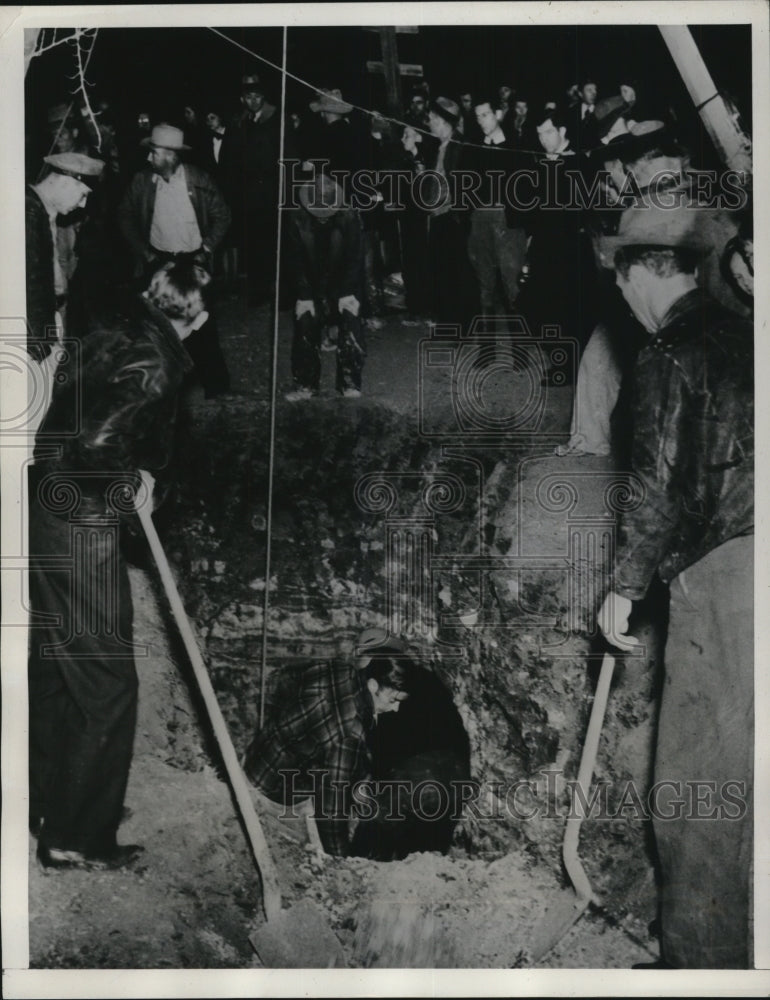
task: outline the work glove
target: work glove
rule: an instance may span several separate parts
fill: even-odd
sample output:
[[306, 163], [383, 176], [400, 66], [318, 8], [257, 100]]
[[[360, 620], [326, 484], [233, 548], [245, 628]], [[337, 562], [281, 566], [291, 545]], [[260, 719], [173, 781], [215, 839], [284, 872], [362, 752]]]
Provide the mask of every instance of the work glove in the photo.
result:
[[416, 156], [418, 152], [417, 147], [417, 143], [421, 143], [423, 135], [409, 125], [404, 130], [401, 140], [402, 144], [407, 151]]
[[316, 316], [314, 302], [311, 300], [298, 300], [295, 306], [295, 316], [298, 321], [303, 314], [309, 312], [311, 316]]
[[346, 311], [357, 317], [359, 314], [360, 304], [357, 298], [354, 295], [342, 296], [338, 301], [338, 309], [340, 313]]
[[640, 645], [639, 640], [632, 636], [627, 634], [628, 626], [628, 620], [632, 607], [631, 600], [611, 591], [607, 595], [598, 614], [598, 624], [604, 636], [610, 644], [622, 650], [632, 650]]

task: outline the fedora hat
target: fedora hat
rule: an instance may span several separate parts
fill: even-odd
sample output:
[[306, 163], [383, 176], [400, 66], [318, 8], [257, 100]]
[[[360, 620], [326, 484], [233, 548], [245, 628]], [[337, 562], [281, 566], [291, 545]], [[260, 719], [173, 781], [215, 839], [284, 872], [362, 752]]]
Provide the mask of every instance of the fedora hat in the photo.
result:
[[241, 90], [243, 94], [250, 91], [255, 91], [264, 92], [258, 75], [254, 74], [243, 75], [241, 82]]
[[709, 253], [713, 247], [700, 223], [700, 209], [694, 206], [684, 205], [669, 208], [649, 202], [623, 211], [616, 236], [603, 236], [598, 239], [597, 249], [604, 267], [613, 268], [616, 250], [629, 246], [648, 246], [654, 248], [673, 248], [688, 249], [703, 254]]
[[316, 175], [315, 179], [299, 186], [298, 197], [301, 205], [309, 214], [318, 219], [327, 219], [336, 214], [346, 206], [342, 189], [329, 177], [322, 173]]
[[680, 151], [663, 121], [654, 119], [633, 123], [627, 132], [616, 136], [607, 143], [602, 155], [605, 160], [620, 160], [627, 165], [634, 162], [646, 153], [657, 147], [665, 146], [669, 155], [679, 155]]
[[160, 124], [153, 127], [152, 131], [150, 136], [142, 139], [140, 145], [144, 147], [154, 147], [178, 151], [189, 151], [191, 147], [184, 143], [184, 134], [182, 130], [168, 124]]
[[308, 105], [313, 112], [319, 112], [326, 111], [341, 114], [348, 114], [353, 110], [353, 106], [343, 100], [340, 89], [319, 90], [315, 99]]
[[438, 96], [431, 104], [429, 109], [440, 116], [451, 125], [455, 126], [459, 123], [460, 117], [460, 109], [457, 103], [447, 98]]

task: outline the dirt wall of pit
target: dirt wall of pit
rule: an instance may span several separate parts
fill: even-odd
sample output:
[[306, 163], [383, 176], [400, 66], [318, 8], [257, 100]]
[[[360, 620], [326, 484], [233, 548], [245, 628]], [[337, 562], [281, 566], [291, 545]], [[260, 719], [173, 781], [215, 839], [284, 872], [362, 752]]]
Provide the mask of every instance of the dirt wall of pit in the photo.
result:
[[[263, 633], [267, 629], [266, 707], [268, 714], [290, 688], [295, 671], [308, 660], [352, 653], [359, 630], [371, 625], [389, 626], [410, 636], [424, 663], [436, 671], [452, 692], [470, 737], [473, 775], [481, 790], [456, 832], [456, 849], [491, 858], [509, 851], [532, 852], [559, 871], [561, 840], [603, 650], [591, 629], [594, 609], [605, 588], [617, 511], [634, 501], [634, 486], [605, 459], [554, 459], [536, 445], [503, 440], [460, 448], [422, 437], [416, 420], [374, 403], [361, 403], [340, 419], [339, 401], [320, 400], [277, 409], [273, 477], [268, 615], [264, 615], [268, 512], [269, 410], [261, 404], [224, 406], [195, 413], [179, 464], [180, 475], [164, 538], [237, 746], [245, 746], [258, 723]], [[635, 627], [645, 642], [646, 656], [617, 664], [596, 770], [608, 817], [585, 822], [580, 851], [592, 882], [615, 915], [635, 914], [648, 920], [654, 894], [649, 824], [642, 819], [650, 777], [659, 653], [656, 636], [643, 611]]]

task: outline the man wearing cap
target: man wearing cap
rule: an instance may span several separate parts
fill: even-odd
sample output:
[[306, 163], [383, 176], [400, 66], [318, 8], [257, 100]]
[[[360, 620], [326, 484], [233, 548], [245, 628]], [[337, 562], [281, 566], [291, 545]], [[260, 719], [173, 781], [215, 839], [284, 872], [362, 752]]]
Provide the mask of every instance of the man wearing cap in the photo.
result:
[[[164, 262], [198, 261], [210, 270], [213, 253], [221, 243], [230, 225], [231, 215], [222, 193], [208, 174], [200, 168], [181, 161], [181, 154], [189, 151], [181, 130], [166, 123], [153, 127], [150, 137], [142, 140], [142, 145], [149, 149], [148, 166], [136, 174], [129, 185], [118, 211], [118, 224], [135, 257], [135, 276], [145, 278]], [[229, 389], [229, 375], [220, 347], [214, 318], [210, 315], [208, 322], [195, 335], [188, 346], [207, 396], [213, 396]]]
[[350, 851], [348, 821], [354, 810], [354, 785], [371, 777], [372, 765], [369, 743], [378, 717], [384, 713], [398, 711], [402, 701], [408, 697], [407, 683], [406, 644], [397, 637], [384, 637], [363, 645], [357, 664], [337, 660], [310, 666], [303, 671], [295, 694], [254, 738], [245, 752], [243, 763], [246, 776], [268, 798], [289, 806], [311, 795], [314, 800], [317, 826], [325, 851], [331, 855], [344, 856]]
[[612, 585], [599, 614], [600, 627], [612, 645], [631, 650], [637, 641], [626, 634], [633, 602], [643, 599], [655, 575], [670, 585], [670, 610], [655, 760], [655, 786], [659, 791], [652, 809], [661, 879], [661, 963], [676, 968], [746, 968], [749, 962], [750, 876], [752, 853], [753, 710], [753, 333], [751, 323], [725, 309], [697, 286], [696, 269], [711, 247], [697, 226], [697, 212], [685, 207], [666, 209], [649, 205], [624, 212], [617, 235], [600, 240], [602, 259], [615, 270], [618, 288], [649, 337], [634, 366], [633, 471], [643, 484], [641, 505], [621, 515]]
[[243, 247], [249, 302], [256, 306], [270, 300], [274, 289], [276, 269], [276, 241], [278, 221], [280, 134], [280, 120], [274, 105], [268, 102], [259, 77], [253, 73], [243, 76], [240, 101], [244, 111], [228, 129], [225, 141], [231, 180], [228, 189], [235, 192], [243, 211], [234, 219], [239, 228], [235, 235], [238, 244]]
[[319, 392], [321, 373], [321, 344], [324, 330], [332, 326], [338, 326], [336, 390], [345, 398], [357, 398], [361, 396], [362, 374], [366, 351], [365, 328], [360, 313], [364, 272], [364, 243], [362, 223], [357, 210], [349, 206], [340, 187], [326, 174], [318, 173], [313, 181], [300, 186], [298, 193], [299, 205], [286, 211], [287, 258], [290, 262], [295, 298], [295, 324], [291, 356], [292, 373], [295, 386], [285, 397], [290, 403], [307, 399]]
[[53, 154], [43, 159], [50, 171], [40, 182], [27, 188], [25, 200], [26, 253], [27, 349], [32, 358], [47, 369], [54, 363], [46, 361], [58, 339], [58, 328], [62, 325], [57, 315], [63, 304], [67, 285], [58, 255], [55, 251], [57, 240], [57, 216], [66, 216], [85, 205], [90, 192], [89, 182], [101, 174], [104, 164], [81, 153], [68, 152]]

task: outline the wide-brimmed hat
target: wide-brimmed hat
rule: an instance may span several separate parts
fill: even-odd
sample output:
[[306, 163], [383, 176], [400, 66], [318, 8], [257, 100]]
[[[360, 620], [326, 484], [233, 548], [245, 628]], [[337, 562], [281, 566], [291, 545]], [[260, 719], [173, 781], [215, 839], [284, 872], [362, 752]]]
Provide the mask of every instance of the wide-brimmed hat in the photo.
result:
[[340, 90], [335, 88], [330, 90], [320, 90], [317, 94], [316, 99], [310, 102], [309, 108], [314, 112], [321, 112], [325, 111], [340, 114], [349, 114], [353, 109], [354, 106], [344, 101]]
[[44, 157], [44, 161], [54, 172], [73, 177], [78, 180], [85, 183], [101, 174], [104, 168], [104, 161], [93, 158], [81, 153], [71, 152], [51, 154], [51, 155]]
[[160, 124], [153, 127], [151, 135], [142, 139], [140, 145], [144, 147], [154, 147], [172, 150], [177, 152], [184, 151], [188, 151], [192, 148], [184, 143], [184, 135], [183, 131], [173, 126], [166, 124]]
[[600, 139], [605, 137], [623, 114], [626, 108], [626, 103], [620, 95], [600, 100], [596, 105], [594, 111], [594, 118], [596, 122], [598, 135]]
[[633, 123], [626, 133], [616, 136], [608, 143], [602, 154], [605, 160], [618, 159], [625, 163], [632, 163], [657, 146], [670, 146], [672, 154], [679, 152], [674, 146], [674, 141], [663, 121], [655, 119], [651, 119]]
[[630, 246], [641, 246], [688, 249], [703, 254], [710, 252], [713, 248], [700, 224], [699, 207], [686, 205], [667, 208], [650, 202], [626, 210], [622, 215], [616, 235], [598, 237], [597, 248], [603, 267], [613, 268], [616, 250]]
[[439, 96], [431, 103], [430, 108], [432, 111], [440, 116], [450, 124], [456, 126], [460, 120], [460, 109], [458, 104], [450, 99]]
[[315, 179], [299, 186], [298, 195], [301, 206], [313, 216], [319, 219], [327, 219], [336, 214], [346, 206], [342, 189], [328, 176], [322, 173], [316, 175]]

